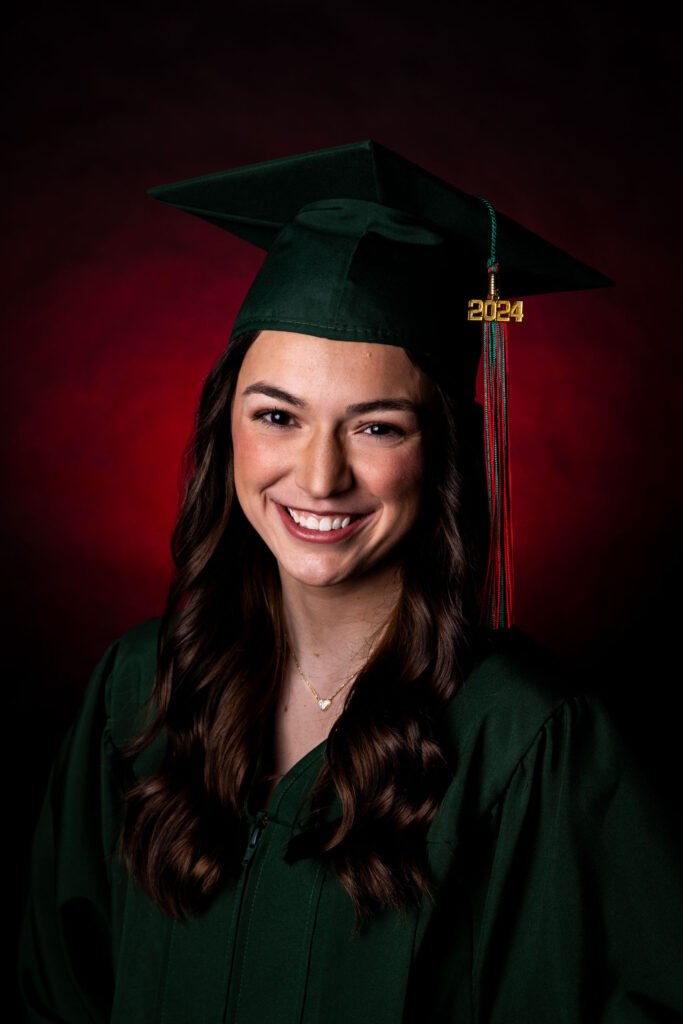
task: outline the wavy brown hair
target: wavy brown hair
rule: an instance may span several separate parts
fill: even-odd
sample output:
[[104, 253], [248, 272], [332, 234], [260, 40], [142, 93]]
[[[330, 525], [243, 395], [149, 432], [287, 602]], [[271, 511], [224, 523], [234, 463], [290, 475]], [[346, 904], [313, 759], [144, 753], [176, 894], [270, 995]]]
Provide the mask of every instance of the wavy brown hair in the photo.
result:
[[[132, 786], [127, 795], [121, 854], [127, 869], [149, 895], [170, 915], [181, 916], [201, 909], [224, 876], [237, 872], [245, 841], [245, 808], [258, 752], [268, 737], [287, 657], [278, 572], [274, 558], [244, 516], [234, 493], [230, 417], [239, 369], [256, 332], [236, 338], [206, 379], [184, 465], [186, 490], [172, 542], [175, 572], [161, 624], [151, 720], [125, 754], [134, 759], [163, 732], [166, 752], [158, 769]], [[320, 856], [333, 866], [361, 916], [385, 906], [407, 907], [428, 887], [424, 858], [425, 835], [452, 776], [452, 760], [440, 728], [444, 708], [465, 676], [472, 653], [479, 560], [473, 523], [478, 522], [478, 504], [464, 505], [480, 488], [462, 488], [462, 468], [473, 445], [462, 440], [470, 426], [458, 411], [461, 405], [440, 386], [426, 361], [410, 356], [433, 382], [425, 428], [429, 453], [419, 522], [402, 546], [402, 591], [378, 648], [353, 685], [328, 738], [326, 762], [317, 778], [302, 829], [289, 840], [288, 860]], [[328, 810], [338, 799], [342, 812], [330, 824]]]

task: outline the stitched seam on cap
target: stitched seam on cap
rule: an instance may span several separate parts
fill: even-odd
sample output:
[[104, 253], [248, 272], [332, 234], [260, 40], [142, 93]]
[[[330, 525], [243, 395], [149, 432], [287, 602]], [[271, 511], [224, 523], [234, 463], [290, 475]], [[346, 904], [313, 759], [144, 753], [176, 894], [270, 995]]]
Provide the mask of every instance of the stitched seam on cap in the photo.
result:
[[240, 331], [256, 329], [258, 324], [264, 322], [284, 323], [295, 325], [303, 325], [325, 329], [351, 331], [358, 334], [367, 334], [409, 338], [411, 332], [401, 332], [384, 328], [369, 328], [357, 327], [351, 324], [328, 323], [288, 318], [275, 315], [269, 316], [264, 315], [236, 323], [236, 328], [239, 324]]

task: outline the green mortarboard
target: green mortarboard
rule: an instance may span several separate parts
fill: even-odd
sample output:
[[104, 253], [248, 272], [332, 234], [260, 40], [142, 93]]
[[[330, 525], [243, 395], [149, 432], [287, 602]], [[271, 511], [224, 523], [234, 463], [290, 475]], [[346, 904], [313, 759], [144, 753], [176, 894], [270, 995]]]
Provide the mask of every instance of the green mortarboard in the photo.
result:
[[[288, 331], [335, 339], [393, 344], [432, 358], [457, 392], [473, 398], [482, 335], [468, 319], [468, 299], [487, 293], [492, 300], [498, 293], [487, 289], [487, 270], [496, 265], [506, 294], [516, 298], [527, 295], [604, 286], [613, 282], [513, 221], [495, 212], [489, 203], [456, 188], [377, 143], [368, 141], [251, 165], [149, 190], [153, 198], [196, 215], [268, 251], [239, 312], [230, 338], [257, 329]], [[511, 551], [506, 555], [509, 534], [505, 326], [495, 321], [483, 321], [486, 379], [487, 461], [492, 532], [489, 592], [494, 591], [492, 625], [511, 623]]]

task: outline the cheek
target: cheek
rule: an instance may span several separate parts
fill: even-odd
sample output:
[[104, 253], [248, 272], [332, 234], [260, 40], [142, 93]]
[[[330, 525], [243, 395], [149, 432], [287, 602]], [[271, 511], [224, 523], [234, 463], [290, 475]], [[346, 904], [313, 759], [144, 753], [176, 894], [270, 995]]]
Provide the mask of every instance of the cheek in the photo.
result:
[[282, 454], [272, 440], [235, 423], [233, 427], [233, 451], [235, 484], [240, 501], [248, 496], [247, 491], [251, 488], [261, 488], [266, 486], [282, 473]]
[[413, 517], [419, 508], [424, 468], [422, 453], [419, 451], [402, 454], [400, 458], [389, 458], [374, 466], [372, 486], [374, 491], [383, 501], [385, 505], [396, 504], [398, 513]]

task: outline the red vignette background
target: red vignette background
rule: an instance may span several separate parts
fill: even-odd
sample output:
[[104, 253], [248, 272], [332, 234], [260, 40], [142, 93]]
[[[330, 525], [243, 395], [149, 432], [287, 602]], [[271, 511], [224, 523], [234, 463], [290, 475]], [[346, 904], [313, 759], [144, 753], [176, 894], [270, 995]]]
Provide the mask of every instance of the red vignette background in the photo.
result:
[[[518, 624], [573, 664], [579, 686], [600, 686], [646, 764], [665, 789], [674, 765], [670, 662], [680, 619], [680, 410], [679, 185], [680, 41], [656, 2], [630, 16], [622, 3], [469, 4], [325, 2], [154, 5], [121, 1], [96, 4], [24, 4], [5, 34], [3, 205], [5, 219], [3, 334], [5, 646], [6, 686], [14, 708], [5, 725], [19, 740], [15, 774], [26, 783], [18, 812], [27, 833], [56, 740], [73, 713], [90, 671], [108, 643], [140, 619], [160, 613], [169, 574], [169, 539], [177, 506], [177, 469], [203, 379], [220, 352], [262, 253], [226, 233], [150, 201], [146, 187], [234, 166], [371, 137], [469, 191], [484, 195], [502, 210], [615, 279], [616, 289], [528, 300], [524, 325], [510, 328], [512, 476]], [[18, 844], [22, 872], [26, 840]]]

